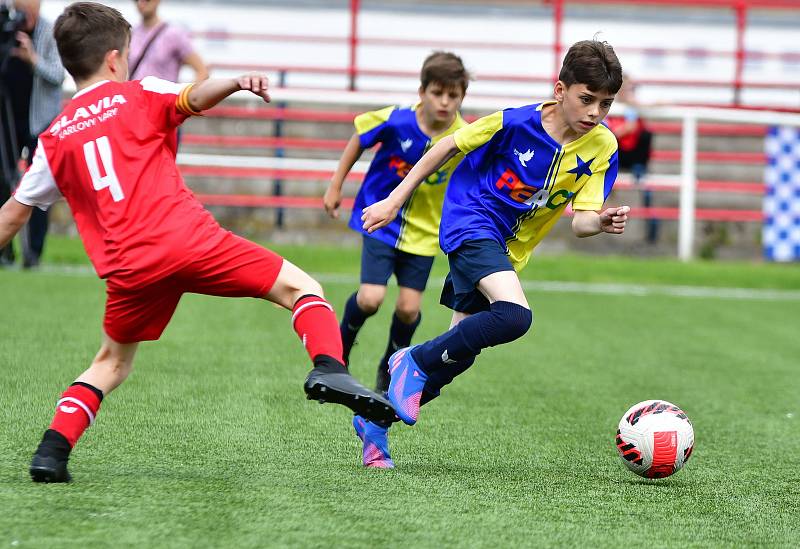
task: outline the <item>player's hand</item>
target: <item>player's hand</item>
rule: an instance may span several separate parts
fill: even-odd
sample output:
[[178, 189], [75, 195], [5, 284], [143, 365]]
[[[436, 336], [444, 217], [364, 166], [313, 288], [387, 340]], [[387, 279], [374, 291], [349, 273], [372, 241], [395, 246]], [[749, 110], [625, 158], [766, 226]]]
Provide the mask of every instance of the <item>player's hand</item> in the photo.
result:
[[341, 190], [334, 188], [334, 184], [331, 184], [326, 191], [323, 198], [323, 203], [325, 210], [331, 218], [338, 219], [339, 215], [339, 211], [338, 209], [341, 203]]
[[31, 38], [27, 33], [20, 31], [16, 33], [16, 38], [19, 43], [19, 46], [13, 49], [11, 53], [32, 66], [35, 65], [37, 57]]
[[371, 205], [363, 209], [361, 218], [363, 222], [362, 226], [369, 234], [389, 224], [397, 215], [399, 211], [399, 207], [395, 205], [387, 198]]
[[259, 73], [249, 73], [239, 77], [236, 79], [240, 89], [249, 91], [260, 97], [266, 102], [270, 102], [271, 98], [268, 92], [268, 79], [266, 75]]
[[626, 206], [619, 207], [608, 208], [600, 213], [600, 226], [602, 231], [613, 234], [622, 234], [624, 231], [630, 210], [630, 207]]

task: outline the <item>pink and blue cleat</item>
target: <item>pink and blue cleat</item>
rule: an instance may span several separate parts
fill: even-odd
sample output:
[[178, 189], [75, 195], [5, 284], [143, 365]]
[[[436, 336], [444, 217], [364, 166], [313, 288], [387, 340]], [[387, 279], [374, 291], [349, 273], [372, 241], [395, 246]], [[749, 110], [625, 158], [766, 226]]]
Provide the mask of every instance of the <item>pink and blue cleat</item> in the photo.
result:
[[395, 468], [389, 453], [388, 442], [388, 433], [389, 427], [382, 427], [375, 423], [369, 421], [359, 415], [355, 415], [353, 419], [353, 426], [357, 435], [363, 441], [362, 458], [364, 467], [387, 469]]
[[419, 367], [412, 356], [410, 351], [415, 347], [409, 347], [398, 350], [389, 358], [389, 372], [391, 379], [387, 395], [394, 408], [397, 415], [403, 422], [409, 425], [414, 425], [418, 417], [422, 392], [428, 377]]

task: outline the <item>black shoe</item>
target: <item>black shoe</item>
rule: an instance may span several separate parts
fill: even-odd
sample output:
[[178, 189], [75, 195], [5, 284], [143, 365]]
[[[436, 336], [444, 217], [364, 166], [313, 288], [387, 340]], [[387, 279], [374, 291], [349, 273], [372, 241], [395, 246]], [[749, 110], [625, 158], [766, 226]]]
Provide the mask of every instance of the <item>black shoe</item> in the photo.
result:
[[29, 254], [31, 255], [24, 255], [23, 260], [23, 269], [34, 269], [40, 266], [40, 259], [38, 255], [34, 253]]
[[376, 377], [376, 392], [379, 392], [381, 394], [385, 394], [388, 390], [390, 382], [390, 377], [388, 369], [388, 363], [381, 363], [378, 367]]
[[15, 255], [14, 251], [13, 246], [9, 244], [6, 247], [0, 248], [0, 267], [10, 267], [14, 265], [15, 259]]
[[52, 456], [42, 456], [38, 453], [34, 455], [29, 471], [33, 482], [56, 483], [71, 482], [71, 476], [67, 469], [67, 460], [60, 460]]
[[304, 389], [309, 400], [317, 400], [321, 403], [329, 402], [341, 404], [351, 409], [354, 413], [374, 422], [392, 421], [396, 415], [392, 406], [386, 398], [366, 388], [348, 373], [340, 372], [327, 372], [319, 368], [315, 368], [309, 374], [304, 384]]

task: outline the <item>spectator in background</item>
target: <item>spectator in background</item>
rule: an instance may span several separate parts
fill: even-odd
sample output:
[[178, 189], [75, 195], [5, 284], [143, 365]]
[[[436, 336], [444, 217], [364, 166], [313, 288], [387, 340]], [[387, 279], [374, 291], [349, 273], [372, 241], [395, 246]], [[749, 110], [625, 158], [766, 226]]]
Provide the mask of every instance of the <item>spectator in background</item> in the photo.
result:
[[[635, 96], [635, 85], [629, 75], [625, 74], [623, 84], [616, 98], [616, 102], [622, 107], [621, 113], [607, 117], [607, 124], [617, 138], [619, 146], [618, 153], [619, 169], [631, 174], [636, 185], [643, 183], [646, 174], [652, 147], [652, 133], [647, 129], [645, 121], [641, 116], [638, 103]], [[646, 239], [648, 243], [656, 243], [658, 235], [658, 219], [647, 219]], [[642, 191], [643, 207], [648, 208], [652, 206], [652, 191], [645, 189]]]
[[129, 78], [134, 81], [151, 75], [169, 81], [177, 82], [180, 69], [184, 64], [190, 66], [195, 73], [195, 81], [201, 81], [208, 78], [208, 71], [203, 61], [194, 49], [187, 31], [175, 25], [162, 21], [156, 14], [161, 0], [136, 0], [136, 5], [143, 21], [132, 29], [129, 60], [130, 68]]
[[[53, 34], [53, 27], [50, 22], [40, 17], [41, 0], [14, 0], [13, 8], [24, 15], [15, 36], [16, 43], [6, 56], [0, 57], [0, 93], [3, 97], [0, 114], [2, 163], [0, 187], [0, 202], [5, 201], [17, 182], [20, 159], [26, 165], [32, 158], [37, 145], [37, 136], [48, 127], [61, 108], [62, 88], [65, 72], [60, 60]], [[30, 220], [22, 233], [23, 268], [37, 267], [43, 251], [48, 224], [47, 211], [34, 208]], [[11, 264], [14, 260], [13, 246], [10, 242], [6, 247], [0, 250], [0, 264]]]

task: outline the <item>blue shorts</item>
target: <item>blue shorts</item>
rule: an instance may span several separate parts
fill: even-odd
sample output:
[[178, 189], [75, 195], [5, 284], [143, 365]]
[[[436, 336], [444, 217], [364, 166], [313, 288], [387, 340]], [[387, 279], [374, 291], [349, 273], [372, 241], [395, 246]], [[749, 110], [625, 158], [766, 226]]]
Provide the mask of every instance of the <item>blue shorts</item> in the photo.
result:
[[395, 274], [399, 286], [414, 289], [421, 292], [425, 290], [434, 260], [433, 256], [422, 256], [401, 251], [377, 239], [364, 235], [363, 240], [361, 266], [361, 283], [386, 286], [391, 275]]
[[489, 309], [489, 300], [477, 289], [477, 284], [482, 278], [497, 272], [514, 270], [503, 246], [491, 239], [467, 241], [448, 255], [450, 271], [445, 280], [440, 300], [441, 304], [455, 311], [473, 314]]

